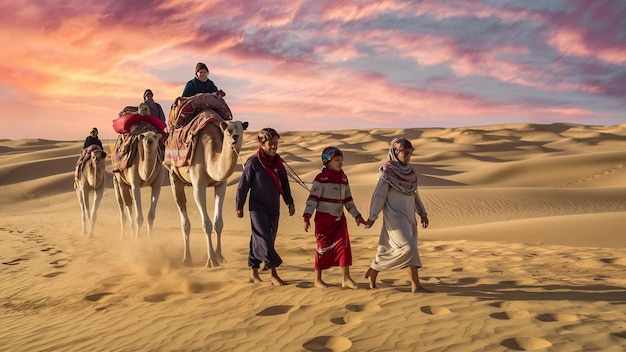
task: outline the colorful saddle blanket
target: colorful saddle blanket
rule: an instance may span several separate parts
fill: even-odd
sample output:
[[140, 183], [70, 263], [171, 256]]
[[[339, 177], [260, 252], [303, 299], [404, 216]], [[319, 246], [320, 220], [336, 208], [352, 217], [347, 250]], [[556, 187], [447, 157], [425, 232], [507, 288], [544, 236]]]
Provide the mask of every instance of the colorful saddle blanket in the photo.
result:
[[208, 123], [212, 123], [218, 126], [224, 119], [216, 112], [210, 109], [204, 109], [183, 126], [172, 129], [166, 142], [164, 166], [170, 170], [172, 165], [178, 167], [190, 165], [197, 145], [197, 133], [204, 128]]
[[[119, 134], [113, 151], [111, 154], [111, 159], [113, 167], [113, 172], [120, 172], [128, 167], [136, 156], [137, 152], [136, 145], [138, 141], [138, 136], [142, 133], [149, 131], [160, 133], [152, 123], [145, 121], [140, 121], [131, 126], [128, 132]], [[159, 143], [160, 144], [161, 160], [163, 160], [164, 144], [163, 137]]]
[[224, 120], [232, 120], [232, 114], [230, 109], [222, 97], [209, 93], [203, 93], [190, 97], [179, 97], [172, 105], [168, 119], [168, 124], [171, 131], [186, 125], [200, 110], [208, 108], [214, 111]]

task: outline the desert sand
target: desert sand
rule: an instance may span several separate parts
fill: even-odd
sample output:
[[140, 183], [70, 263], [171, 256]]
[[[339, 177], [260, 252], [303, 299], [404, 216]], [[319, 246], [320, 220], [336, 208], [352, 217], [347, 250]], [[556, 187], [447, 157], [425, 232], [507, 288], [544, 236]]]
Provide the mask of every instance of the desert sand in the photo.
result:
[[[192, 224], [193, 266], [182, 266], [183, 245], [179, 217], [168, 181], [161, 192], [153, 238], [147, 239], [145, 227], [137, 240], [120, 238], [120, 223], [108, 163], [107, 184], [92, 240], [81, 236], [80, 208], [73, 187], [73, 169], [83, 141], [0, 140], [0, 351], [523, 351], [626, 351], [626, 125], [594, 126], [563, 123], [546, 125], [514, 124], [453, 128], [376, 129], [309, 132], [281, 132], [279, 153], [304, 181], [310, 182], [321, 168], [319, 156], [325, 145], [335, 145], [345, 151], [345, 167], [358, 209], [366, 215], [380, 165], [385, 160], [390, 139], [399, 135], [409, 138], [416, 147], [412, 162], [419, 175], [420, 193], [429, 213], [430, 227], [419, 231], [419, 249], [424, 267], [419, 270], [423, 285], [436, 292], [412, 295], [406, 270], [380, 272], [378, 289], [370, 290], [363, 276], [375, 253], [382, 220], [368, 230], [349, 221], [353, 254], [352, 274], [360, 289], [341, 289], [341, 268], [326, 271], [323, 279], [334, 287], [314, 289], [313, 257], [315, 245], [313, 233], [304, 231], [301, 217], [308, 191], [292, 182], [297, 214], [290, 218], [284, 205], [276, 247], [284, 262], [278, 272], [289, 286], [271, 286], [267, 272], [262, 272], [263, 283], [248, 284], [247, 254], [250, 229], [249, 216], [237, 219], [233, 201], [241, 165], [230, 178], [224, 210], [223, 252], [227, 262], [217, 268], [206, 268], [206, 243], [190, 188], [187, 193]], [[246, 132], [241, 160], [256, 152], [255, 132]], [[105, 148], [111, 148], [115, 141], [104, 141]], [[147, 203], [148, 189], [142, 193]]]

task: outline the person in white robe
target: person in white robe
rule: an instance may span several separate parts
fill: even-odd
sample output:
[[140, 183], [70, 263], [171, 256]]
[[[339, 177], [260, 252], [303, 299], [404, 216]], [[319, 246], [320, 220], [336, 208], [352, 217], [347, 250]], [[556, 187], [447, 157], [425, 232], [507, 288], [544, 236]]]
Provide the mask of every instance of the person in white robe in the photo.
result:
[[432, 292], [421, 285], [417, 269], [422, 267], [417, 245], [418, 237], [417, 222], [415, 214], [419, 215], [422, 226], [426, 228], [429, 223], [426, 209], [420, 198], [417, 187], [417, 175], [410, 164], [410, 160], [414, 149], [410, 141], [405, 138], [395, 138], [391, 143], [387, 160], [380, 169], [381, 172], [371, 200], [369, 217], [365, 228], [371, 227], [377, 219], [382, 210], [383, 221], [376, 255], [364, 276], [370, 281], [370, 288], [375, 289], [377, 276], [380, 271], [407, 268], [411, 283], [413, 293], [425, 293]]

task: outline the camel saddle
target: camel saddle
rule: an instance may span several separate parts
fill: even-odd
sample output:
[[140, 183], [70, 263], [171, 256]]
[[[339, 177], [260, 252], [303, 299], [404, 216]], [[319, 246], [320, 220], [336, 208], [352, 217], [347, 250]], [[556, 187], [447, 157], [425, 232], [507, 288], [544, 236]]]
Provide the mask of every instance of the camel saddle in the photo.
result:
[[93, 144], [82, 150], [76, 165], [75, 175], [75, 179], [78, 180], [80, 179], [84, 169], [85, 164], [90, 160], [90, 156], [91, 152], [95, 151], [99, 151], [103, 154], [103, 158], [106, 158], [107, 154], [99, 145]]
[[230, 109], [222, 97], [216, 95], [211, 93], [200, 93], [190, 97], [180, 97], [176, 99], [172, 106], [169, 114], [168, 121], [170, 131], [185, 126], [201, 109], [209, 108], [213, 110], [224, 120], [232, 120], [232, 114]]
[[[139, 121], [131, 127], [129, 132], [118, 135], [114, 149], [111, 155], [111, 159], [113, 166], [113, 172], [120, 172], [128, 167], [134, 159], [136, 157], [137, 151], [136, 145], [138, 141], [138, 135], [145, 132], [150, 131], [157, 133], [160, 133], [156, 127], [147, 121]], [[161, 160], [163, 160], [164, 148], [163, 138], [159, 143]]]
[[218, 126], [224, 119], [217, 112], [210, 110], [205, 110], [195, 116], [184, 125], [171, 130], [168, 138], [166, 142], [164, 165], [166, 168], [171, 170], [172, 165], [178, 167], [191, 165], [191, 161], [197, 145], [197, 135], [208, 123], [212, 123]]

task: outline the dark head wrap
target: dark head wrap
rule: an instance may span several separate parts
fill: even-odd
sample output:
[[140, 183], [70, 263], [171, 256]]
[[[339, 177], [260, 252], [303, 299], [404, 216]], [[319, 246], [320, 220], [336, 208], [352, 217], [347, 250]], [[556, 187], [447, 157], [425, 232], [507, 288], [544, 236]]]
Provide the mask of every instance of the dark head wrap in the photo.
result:
[[152, 91], [150, 89], [146, 89], [143, 95], [144, 101], [148, 94], [149, 95], [154, 95]]

